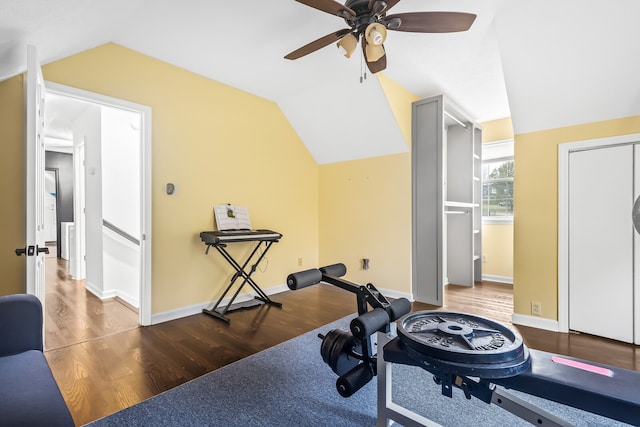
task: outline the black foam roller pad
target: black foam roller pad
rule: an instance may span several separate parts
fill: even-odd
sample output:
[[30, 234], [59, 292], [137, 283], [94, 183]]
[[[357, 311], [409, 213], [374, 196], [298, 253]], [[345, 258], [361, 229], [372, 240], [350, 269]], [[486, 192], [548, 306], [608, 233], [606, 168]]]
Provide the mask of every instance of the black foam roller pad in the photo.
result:
[[374, 375], [374, 373], [370, 365], [365, 363], [361, 363], [337, 379], [336, 383], [336, 387], [339, 393], [343, 397], [349, 397], [369, 382], [370, 382]]
[[373, 310], [363, 314], [351, 321], [350, 328], [353, 335], [359, 338], [365, 338], [380, 330], [386, 329], [386, 327], [390, 321], [389, 316], [385, 310], [381, 308], [377, 308]]
[[345, 275], [347, 270], [346, 271], [346, 266], [342, 263], [338, 263], [336, 264], [325, 266], [320, 268], [321, 273], [327, 275], [338, 277], [341, 277]]
[[319, 283], [322, 279], [322, 273], [317, 269], [310, 269], [303, 271], [299, 272], [290, 274], [287, 278], [287, 285], [291, 290], [295, 290]]
[[407, 314], [411, 311], [412, 306], [410, 301], [405, 298], [400, 298], [391, 302], [387, 308], [388, 313], [391, 321], [394, 321]]

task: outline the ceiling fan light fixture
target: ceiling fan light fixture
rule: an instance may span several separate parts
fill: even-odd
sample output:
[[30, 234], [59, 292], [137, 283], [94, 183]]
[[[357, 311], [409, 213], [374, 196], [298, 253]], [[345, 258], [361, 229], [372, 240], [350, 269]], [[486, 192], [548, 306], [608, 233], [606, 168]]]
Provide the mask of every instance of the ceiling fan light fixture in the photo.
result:
[[365, 56], [367, 62], [376, 62], [385, 55], [385, 48], [381, 45], [373, 45], [367, 43], [365, 47]]
[[365, 37], [369, 45], [380, 46], [383, 44], [386, 39], [387, 33], [387, 29], [383, 24], [377, 23], [373, 23], [368, 25], [365, 31]]
[[346, 58], [350, 58], [357, 46], [357, 39], [354, 35], [350, 33], [341, 38], [337, 43], [337, 46], [341, 54], [343, 54]]
[[[335, 31], [317, 39], [287, 54], [284, 58], [291, 60], [300, 58], [334, 43], [345, 57], [351, 57], [359, 41], [362, 45], [362, 54], [370, 71], [374, 74], [386, 69], [387, 61], [384, 43], [386, 39], [388, 30], [415, 33], [449, 33], [467, 31], [474, 22], [476, 15], [471, 13], [435, 11], [431, 12], [408, 12], [387, 16], [387, 11], [397, 4], [399, 0], [295, 0], [298, 2], [321, 11], [344, 19], [348, 27]], [[344, 1], [344, 5], [339, 2]]]

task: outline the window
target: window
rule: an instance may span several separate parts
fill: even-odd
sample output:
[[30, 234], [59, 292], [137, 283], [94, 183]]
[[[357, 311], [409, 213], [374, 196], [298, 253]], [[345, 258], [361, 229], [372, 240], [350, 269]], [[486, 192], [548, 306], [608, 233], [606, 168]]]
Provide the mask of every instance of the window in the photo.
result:
[[513, 141], [506, 141], [502, 142], [492, 143], [483, 145], [482, 184], [482, 214], [484, 222], [512, 222], [514, 205], [513, 200], [514, 163], [513, 148]]

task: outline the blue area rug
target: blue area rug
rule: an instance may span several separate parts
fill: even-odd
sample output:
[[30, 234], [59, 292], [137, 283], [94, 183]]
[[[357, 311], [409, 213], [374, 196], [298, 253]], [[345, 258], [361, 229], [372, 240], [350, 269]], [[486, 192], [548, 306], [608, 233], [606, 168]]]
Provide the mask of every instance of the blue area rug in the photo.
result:
[[[376, 426], [377, 383], [376, 378], [350, 398], [341, 398], [335, 388], [336, 376], [322, 360], [319, 350], [321, 342], [317, 335], [337, 328], [348, 330], [352, 315], [231, 364], [121, 411], [91, 423], [92, 427], [124, 426]], [[455, 389], [453, 398], [444, 397], [428, 372], [415, 367], [393, 365], [393, 401], [445, 426], [529, 426], [531, 425], [496, 406], [486, 404], [475, 399], [467, 400], [461, 390]], [[619, 426], [626, 425], [605, 418], [521, 393], [512, 393], [545, 409], [577, 426]]]

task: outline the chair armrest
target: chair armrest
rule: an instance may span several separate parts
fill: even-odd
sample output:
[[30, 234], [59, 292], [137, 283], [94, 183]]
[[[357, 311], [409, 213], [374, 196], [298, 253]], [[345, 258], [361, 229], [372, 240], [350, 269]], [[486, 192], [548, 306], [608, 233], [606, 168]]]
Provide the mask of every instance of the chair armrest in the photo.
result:
[[38, 298], [33, 295], [27, 294], [13, 294], [15, 295], [0, 296], [0, 356], [20, 353], [29, 350], [36, 350], [43, 351], [43, 313], [42, 306]]

